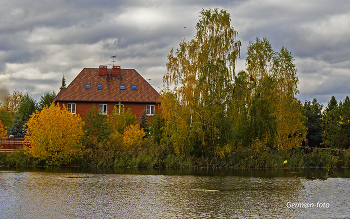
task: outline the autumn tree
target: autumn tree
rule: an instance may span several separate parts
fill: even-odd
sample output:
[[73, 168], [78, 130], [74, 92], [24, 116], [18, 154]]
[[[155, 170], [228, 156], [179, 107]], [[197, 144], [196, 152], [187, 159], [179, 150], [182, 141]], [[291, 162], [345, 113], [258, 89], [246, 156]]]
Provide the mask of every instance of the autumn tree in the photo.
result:
[[30, 117], [29, 121], [25, 124], [26, 130], [25, 142], [26, 142], [25, 148], [28, 154], [43, 161], [48, 165], [70, 164], [76, 158], [81, 156], [83, 147], [81, 141], [83, 134], [83, 122], [80, 116], [69, 113], [64, 107], [62, 108], [58, 105], [52, 104], [49, 106], [45, 106], [41, 112], [37, 111]]
[[141, 128], [140, 130], [140, 125], [138, 124], [134, 125], [130, 125], [125, 128], [123, 135], [123, 139], [124, 151], [129, 151], [129, 154], [131, 151], [136, 152], [140, 150], [141, 150], [142, 141], [145, 134], [144, 130]]
[[[6, 126], [2, 123], [2, 120], [0, 120], [0, 140], [1, 140], [7, 137], [7, 130]], [[0, 141], [0, 145], [1, 147], [1, 143]]]
[[122, 134], [123, 134], [126, 127], [137, 124], [137, 120], [135, 115], [133, 115], [130, 108], [125, 112], [124, 105], [123, 107], [120, 103], [119, 105], [119, 108], [115, 107], [114, 108], [112, 112], [112, 113], [107, 115], [107, 121], [111, 129], [111, 132]]
[[23, 94], [20, 92], [16, 90], [11, 93], [13, 94], [8, 94], [8, 97], [7, 97], [5, 102], [4, 105], [7, 109], [9, 111], [14, 115], [17, 111], [20, 105]]
[[0, 107], [5, 107], [6, 101], [9, 94], [7, 89], [3, 87], [0, 87]]
[[200, 11], [200, 19], [196, 26], [197, 32], [193, 39], [189, 41], [184, 40], [180, 42], [179, 47], [175, 52], [172, 48], [168, 57], [167, 72], [164, 78], [166, 88], [164, 89], [161, 105], [165, 122], [165, 135], [172, 139], [175, 152], [187, 154], [192, 151], [198, 156], [212, 154], [215, 147], [224, 145], [228, 140], [228, 122], [226, 119], [226, 109], [229, 101], [232, 88], [232, 79], [234, 74], [235, 62], [240, 50], [240, 41], [236, 40], [237, 33], [230, 25], [230, 15], [225, 10], [211, 9]]
[[[247, 68], [246, 72], [241, 72], [235, 79], [235, 87], [233, 97], [233, 104], [230, 109], [230, 113], [237, 117], [232, 120], [234, 123], [239, 122], [239, 124], [234, 126], [235, 128], [234, 132], [239, 133], [238, 144], [240, 138], [243, 145], [248, 145], [257, 139], [272, 148], [285, 149], [290, 149], [297, 146], [305, 137], [306, 129], [303, 125], [303, 116], [301, 113], [301, 103], [296, 99], [298, 79], [296, 75], [296, 69], [290, 52], [284, 47], [278, 52], [273, 51], [271, 45], [267, 39], [260, 40], [258, 37], [255, 42], [248, 45], [246, 64]], [[241, 104], [234, 102], [238, 100], [242, 101]], [[241, 127], [242, 122], [247, 123]], [[239, 131], [240, 127], [243, 130]]]

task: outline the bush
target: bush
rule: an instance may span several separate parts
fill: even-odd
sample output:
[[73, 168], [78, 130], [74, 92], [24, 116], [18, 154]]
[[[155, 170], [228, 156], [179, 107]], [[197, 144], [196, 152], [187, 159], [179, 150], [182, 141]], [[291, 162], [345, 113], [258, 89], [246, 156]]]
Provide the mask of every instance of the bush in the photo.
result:
[[81, 157], [83, 147], [81, 141], [83, 134], [83, 125], [84, 123], [78, 115], [74, 115], [68, 112], [65, 108], [61, 109], [58, 105], [52, 104], [49, 107], [45, 106], [41, 112], [37, 111], [34, 113], [26, 124], [26, 129], [27, 133], [25, 137], [25, 143], [26, 141], [25, 149], [28, 155], [38, 159], [44, 161], [45, 165], [68, 165], [73, 163], [75, 159]]

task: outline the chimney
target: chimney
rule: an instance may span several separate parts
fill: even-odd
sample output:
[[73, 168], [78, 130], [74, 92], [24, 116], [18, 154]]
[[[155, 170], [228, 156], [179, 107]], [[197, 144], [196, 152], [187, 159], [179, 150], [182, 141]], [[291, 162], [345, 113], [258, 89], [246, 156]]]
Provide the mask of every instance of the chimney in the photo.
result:
[[121, 70], [120, 66], [113, 66], [112, 71], [112, 76], [119, 77], [121, 76]]
[[107, 66], [105, 65], [100, 65], [99, 68], [99, 76], [107, 76]]

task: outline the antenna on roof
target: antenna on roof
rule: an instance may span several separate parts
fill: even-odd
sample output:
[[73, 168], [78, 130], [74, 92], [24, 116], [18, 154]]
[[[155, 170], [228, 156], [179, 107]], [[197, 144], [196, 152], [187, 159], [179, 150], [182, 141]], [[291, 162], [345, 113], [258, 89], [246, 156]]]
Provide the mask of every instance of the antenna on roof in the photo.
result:
[[113, 58], [112, 64], [113, 62], [112, 66], [113, 64], [113, 68], [115, 66], [114, 63], [115, 65], [115, 60], [116, 56], [114, 55], [110, 57]]

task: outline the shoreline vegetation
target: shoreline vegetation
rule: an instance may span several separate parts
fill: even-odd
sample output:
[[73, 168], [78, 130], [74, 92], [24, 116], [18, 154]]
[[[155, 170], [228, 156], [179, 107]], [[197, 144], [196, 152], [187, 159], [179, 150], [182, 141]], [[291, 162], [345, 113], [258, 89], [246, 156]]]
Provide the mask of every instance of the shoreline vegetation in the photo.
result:
[[[150, 122], [144, 111], [137, 124], [137, 119], [130, 109], [124, 109], [121, 104], [110, 114], [103, 116], [95, 106], [90, 109], [84, 118], [68, 112], [65, 108], [52, 103], [56, 93], [47, 93], [42, 96], [40, 102], [36, 103], [31, 96], [14, 90], [0, 106], [0, 139], [9, 135], [25, 138], [25, 147], [12, 153], [0, 153], [0, 166], [52, 166], [106, 168], [210, 168], [350, 168], [350, 100], [347, 96], [344, 101], [338, 103], [333, 96], [325, 110], [317, 100], [303, 103], [296, 98], [298, 81], [297, 72], [291, 52], [284, 47], [275, 52], [266, 38], [250, 42], [247, 48], [246, 69], [236, 73], [235, 65], [240, 53], [241, 42], [236, 39], [237, 33], [230, 25], [230, 15], [224, 10], [204, 10], [200, 11], [200, 19], [196, 26], [197, 32], [191, 41], [182, 40], [176, 50], [172, 49], [168, 56], [167, 71], [163, 78], [164, 87], [160, 93], [160, 113], [151, 117]], [[298, 148], [306, 138], [312, 147], [302, 149]], [[347, 151], [312, 149], [316, 146]], [[62, 87], [66, 86], [63, 76]]]
[[[48, 165], [45, 160], [28, 156], [24, 149], [9, 153], [0, 153], [0, 167], [43, 167], [56, 166], [67, 167], [90, 168], [94, 169], [99, 168], [152, 168], [156, 169], [171, 168], [179, 169], [183, 168], [196, 169], [208, 168], [217, 169], [287, 169], [310, 168], [325, 168], [329, 169], [338, 168], [350, 168], [350, 151], [319, 150], [316, 148], [298, 148], [291, 151], [262, 151], [259, 153], [252, 153], [244, 149], [237, 149], [235, 153], [231, 153], [224, 158], [212, 157], [214, 158], [200, 158], [180, 156], [171, 154], [165, 155], [160, 146], [153, 149], [151, 145], [147, 146], [143, 145], [143, 150], [138, 152], [138, 154], [133, 156], [120, 155], [116, 158], [112, 157], [95, 157], [95, 159], [84, 157], [73, 160], [68, 164]], [[106, 153], [106, 151], [96, 151], [96, 153]]]

